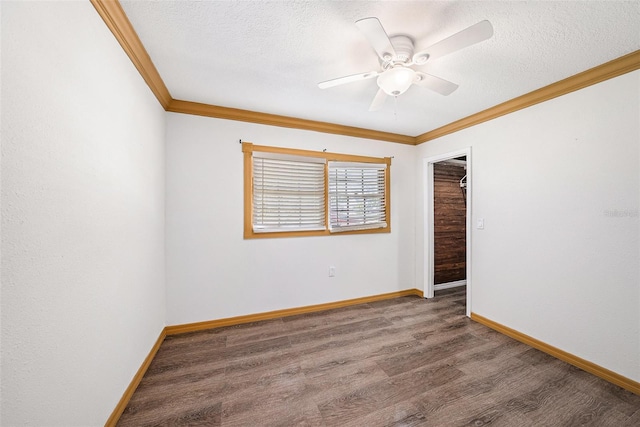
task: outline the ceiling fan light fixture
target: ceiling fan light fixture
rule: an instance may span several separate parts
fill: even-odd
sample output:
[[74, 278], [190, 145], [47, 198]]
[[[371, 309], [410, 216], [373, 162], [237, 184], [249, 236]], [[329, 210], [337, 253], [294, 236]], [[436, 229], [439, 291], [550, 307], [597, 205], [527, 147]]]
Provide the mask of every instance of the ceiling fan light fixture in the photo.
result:
[[416, 78], [415, 72], [413, 69], [402, 66], [396, 66], [387, 70], [380, 75], [377, 80], [378, 86], [386, 93], [391, 96], [397, 96], [407, 91]]

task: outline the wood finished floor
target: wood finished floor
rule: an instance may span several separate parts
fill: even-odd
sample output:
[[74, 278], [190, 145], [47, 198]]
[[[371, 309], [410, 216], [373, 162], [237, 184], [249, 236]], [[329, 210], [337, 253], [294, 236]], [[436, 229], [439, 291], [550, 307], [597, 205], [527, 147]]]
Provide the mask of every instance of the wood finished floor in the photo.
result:
[[415, 297], [406, 297], [327, 311], [167, 337], [119, 421], [118, 426], [482, 426], [640, 426], [640, 397], [474, 322], [464, 316], [465, 288], [442, 291], [433, 301]]

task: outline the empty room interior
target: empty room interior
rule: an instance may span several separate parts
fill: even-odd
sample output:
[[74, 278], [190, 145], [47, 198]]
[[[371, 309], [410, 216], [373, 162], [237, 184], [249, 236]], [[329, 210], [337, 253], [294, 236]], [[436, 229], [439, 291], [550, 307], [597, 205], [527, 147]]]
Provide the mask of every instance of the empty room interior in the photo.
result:
[[[1, 343], [0, 426], [200, 425], [640, 425], [640, 1], [370, 1], [81, 1], [1, 1]], [[157, 397], [175, 386], [173, 397]]]

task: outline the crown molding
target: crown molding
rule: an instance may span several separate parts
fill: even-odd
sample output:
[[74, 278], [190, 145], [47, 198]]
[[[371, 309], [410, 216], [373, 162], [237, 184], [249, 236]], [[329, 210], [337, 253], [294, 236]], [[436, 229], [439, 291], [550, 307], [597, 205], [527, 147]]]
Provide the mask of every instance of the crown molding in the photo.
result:
[[307, 130], [325, 133], [334, 134], [392, 142], [406, 144], [415, 145], [415, 138], [410, 136], [373, 130], [330, 123], [297, 118], [226, 107], [173, 99], [166, 110], [172, 112], [189, 114], [217, 118], [255, 123], [274, 126]]
[[90, 0], [97, 11], [116, 38], [160, 103], [166, 111], [291, 128], [412, 145], [417, 145], [502, 116], [636, 70], [640, 69], [640, 49], [606, 63], [490, 108], [414, 137], [405, 135], [285, 116], [173, 99], [156, 68], [121, 6], [118, 0]]
[[225, 107], [178, 100], [173, 99], [155, 66], [118, 0], [90, 0], [97, 11], [116, 38], [162, 106], [167, 111], [256, 123], [275, 126], [308, 130], [326, 133], [415, 145], [415, 138], [411, 136], [316, 121]]
[[416, 145], [429, 141], [496, 118], [569, 93], [636, 70], [640, 69], [640, 49], [636, 51], [557, 82], [472, 115], [420, 135], [416, 136]]
[[128, 18], [118, 0], [90, 0], [96, 10], [131, 60], [164, 109], [166, 109], [172, 98], [166, 86]]

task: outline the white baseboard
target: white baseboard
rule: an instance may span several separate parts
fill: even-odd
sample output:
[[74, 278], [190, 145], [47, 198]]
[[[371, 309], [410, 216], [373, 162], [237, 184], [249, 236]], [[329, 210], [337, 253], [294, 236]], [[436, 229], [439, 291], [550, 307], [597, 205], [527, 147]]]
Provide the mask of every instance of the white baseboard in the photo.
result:
[[450, 282], [439, 284], [434, 285], [434, 289], [435, 291], [453, 288], [455, 287], [466, 286], [466, 279], [462, 280]]

